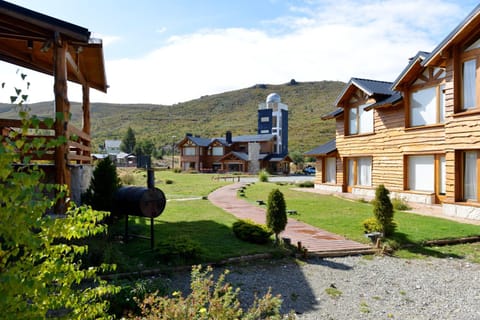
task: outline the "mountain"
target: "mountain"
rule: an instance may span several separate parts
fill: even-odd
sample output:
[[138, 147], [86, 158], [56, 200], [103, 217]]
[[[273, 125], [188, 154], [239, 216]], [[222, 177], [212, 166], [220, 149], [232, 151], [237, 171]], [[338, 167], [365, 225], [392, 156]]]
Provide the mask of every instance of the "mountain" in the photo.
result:
[[[305, 152], [335, 137], [335, 121], [323, 121], [319, 117], [333, 110], [335, 100], [346, 84], [338, 81], [298, 82], [292, 79], [289, 83], [278, 85], [258, 84], [248, 88], [211, 95], [203, 96], [198, 99], [171, 105], [91, 103], [91, 127], [94, 150], [106, 139], [122, 139], [130, 125], [134, 131], [137, 141], [151, 139], [158, 147], [178, 142], [188, 133], [205, 137], [223, 137], [228, 129], [235, 135], [256, 134], [258, 105], [266, 100], [267, 95], [273, 92], [279, 93], [282, 102], [289, 106], [289, 150]], [[33, 115], [53, 117], [54, 109], [53, 102], [42, 102], [28, 105]], [[71, 102], [72, 121], [76, 126], [81, 127], [81, 103]], [[16, 107], [8, 104], [0, 104], [0, 118], [14, 118], [17, 113]]]

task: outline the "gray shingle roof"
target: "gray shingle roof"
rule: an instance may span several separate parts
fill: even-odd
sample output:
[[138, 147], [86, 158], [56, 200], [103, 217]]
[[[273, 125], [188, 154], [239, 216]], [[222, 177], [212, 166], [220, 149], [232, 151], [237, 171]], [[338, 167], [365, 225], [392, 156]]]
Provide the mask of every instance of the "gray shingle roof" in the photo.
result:
[[249, 135], [232, 137], [232, 141], [235, 142], [256, 142], [269, 141], [275, 137], [271, 134], [260, 134], [258, 135]]
[[336, 141], [337, 140], [333, 139], [324, 144], [317, 147], [305, 153], [304, 155], [310, 156], [319, 155], [326, 155], [336, 150]]
[[188, 136], [187, 138], [198, 146], [206, 147], [211, 143], [212, 139], [206, 138], [197, 137], [193, 136]]
[[430, 53], [423, 51], [419, 51], [415, 56], [409, 59], [409, 63], [399, 75], [395, 81], [392, 84], [391, 89], [395, 89], [398, 84], [405, 76], [416, 63], [422, 63], [430, 54]]
[[343, 114], [344, 110], [341, 108], [337, 108], [337, 109], [327, 114], [322, 116], [321, 119], [323, 120], [327, 120], [335, 118], [340, 115]]

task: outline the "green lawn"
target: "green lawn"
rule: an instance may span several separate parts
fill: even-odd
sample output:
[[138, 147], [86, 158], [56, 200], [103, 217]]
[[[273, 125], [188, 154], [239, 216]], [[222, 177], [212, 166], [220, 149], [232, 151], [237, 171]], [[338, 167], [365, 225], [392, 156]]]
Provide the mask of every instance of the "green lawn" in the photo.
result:
[[[253, 203], [257, 200], [266, 200], [270, 191], [274, 188], [279, 188], [284, 194], [288, 209], [296, 210], [299, 214], [291, 217], [322, 229], [345, 236], [346, 238], [365, 243], [370, 242], [363, 234], [362, 221], [373, 216], [373, 206], [368, 203], [343, 199], [336, 197], [292, 190], [292, 185], [285, 184], [281, 185], [273, 183], [257, 183], [248, 187], [245, 192], [245, 199]], [[398, 225], [396, 232], [390, 239], [401, 245], [413, 246], [407, 252], [422, 253], [418, 245], [428, 240], [457, 238], [480, 235], [480, 226], [454, 222], [449, 220], [403, 212], [395, 212], [394, 219]], [[437, 255], [442, 256], [443, 249], [424, 249], [423, 253], [428, 254], [428, 250], [434, 250], [441, 253]], [[477, 251], [470, 254], [480, 256], [477, 245]], [[455, 246], [451, 246], [445, 253], [451, 252]], [[407, 253], [398, 252], [403, 255]], [[431, 255], [435, 255], [432, 251]]]

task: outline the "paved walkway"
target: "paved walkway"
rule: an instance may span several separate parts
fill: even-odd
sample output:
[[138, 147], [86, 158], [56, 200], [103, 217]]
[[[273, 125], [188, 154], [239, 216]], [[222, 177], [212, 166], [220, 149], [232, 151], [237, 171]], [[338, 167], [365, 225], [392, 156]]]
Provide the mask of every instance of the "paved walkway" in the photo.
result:
[[[356, 242], [337, 235], [314, 227], [294, 219], [288, 218], [288, 222], [285, 231], [280, 234], [281, 237], [290, 238], [293, 245], [297, 245], [300, 241], [302, 246], [306, 248], [309, 254], [313, 254], [325, 256], [335, 256], [370, 252], [373, 247]], [[249, 219], [261, 224], [266, 224], [266, 208], [252, 204], [236, 196], [238, 189], [247, 183], [240, 182], [220, 188], [210, 194], [208, 198], [213, 204], [219, 207], [241, 219]]]

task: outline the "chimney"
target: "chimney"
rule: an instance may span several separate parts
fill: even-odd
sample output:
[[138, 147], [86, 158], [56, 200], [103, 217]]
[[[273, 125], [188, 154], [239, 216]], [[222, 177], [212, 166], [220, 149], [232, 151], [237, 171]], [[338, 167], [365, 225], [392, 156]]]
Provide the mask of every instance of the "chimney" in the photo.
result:
[[192, 133], [186, 133], [186, 137], [192, 137]]
[[230, 131], [226, 131], [226, 140], [227, 144], [232, 144], [232, 132]]

